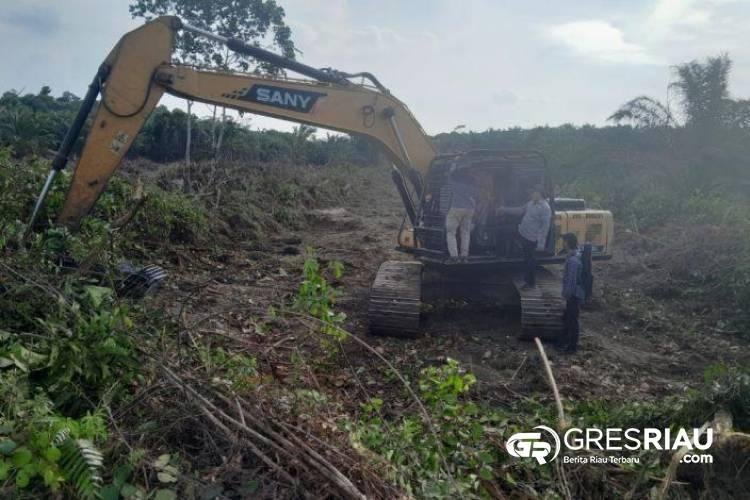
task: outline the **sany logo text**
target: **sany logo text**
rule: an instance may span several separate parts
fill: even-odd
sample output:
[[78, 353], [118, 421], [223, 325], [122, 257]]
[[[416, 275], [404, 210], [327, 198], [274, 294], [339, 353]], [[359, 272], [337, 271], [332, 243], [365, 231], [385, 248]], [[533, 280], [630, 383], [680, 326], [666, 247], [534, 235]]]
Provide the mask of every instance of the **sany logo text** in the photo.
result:
[[268, 106], [306, 113], [310, 113], [313, 109], [318, 99], [326, 96], [326, 93], [290, 87], [288, 88], [276, 86], [259, 84], [255, 84], [250, 87], [236, 90], [223, 95], [225, 97], [258, 103]]

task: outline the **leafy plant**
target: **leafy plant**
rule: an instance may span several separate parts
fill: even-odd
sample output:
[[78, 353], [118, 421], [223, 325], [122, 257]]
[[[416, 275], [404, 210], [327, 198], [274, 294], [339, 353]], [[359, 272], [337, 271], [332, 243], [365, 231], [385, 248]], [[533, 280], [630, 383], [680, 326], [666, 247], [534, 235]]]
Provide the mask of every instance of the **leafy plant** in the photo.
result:
[[65, 322], [52, 318], [39, 321], [48, 336], [48, 342], [38, 345], [39, 353], [46, 357], [46, 364], [37, 368], [46, 385], [56, 396], [58, 404], [65, 405], [75, 401], [90, 399], [98, 400], [104, 393], [116, 386], [126, 386], [135, 376], [139, 365], [135, 350], [133, 338], [133, 322], [123, 307], [115, 307], [110, 310], [103, 308], [91, 310], [74, 303], [72, 307], [73, 316], [71, 321]]
[[147, 195], [145, 204], [135, 217], [134, 224], [140, 234], [150, 240], [163, 243], [170, 242], [184, 243], [193, 241], [205, 235], [208, 228], [207, 218], [204, 210], [197, 204], [182, 194], [167, 192], [154, 186], [147, 188]]
[[79, 498], [86, 500], [98, 498], [102, 483], [101, 471], [104, 459], [101, 453], [91, 441], [84, 439], [73, 440], [68, 437], [60, 443], [61, 456], [60, 461], [60, 466], [64, 473], [67, 481], [74, 485]]
[[100, 413], [90, 413], [78, 419], [66, 418], [55, 412], [52, 402], [40, 393], [30, 398], [28, 385], [18, 367], [0, 373], [0, 395], [3, 401], [0, 407], [0, 481], [11, 479], [19, 490], [27, 489], [38, 483], [55, 493], [65, 485], [75, 490], [80, 498], [96, 498], [101, 483], [102, 456], [94, 442], [107, 437], [106, 426]]
[[[338, 290], [327, 282], [324, 276], [319, 263], [314, 257], [308, 257], [305, 261], [303, 268], [303, 280], [298, 289], [294, 302], [296, 308], [305, 312], [318, 319], [322, 322], [322, 332], [339, 341], [346, 339], [346, 334], [340, 326], [347, 316], [343, 313], [334, 311], [335, 300], [339, 294]], [[340, 279], [343, 274], [343, 265], [339, 262], [333, 261], [328, 264], [328, 268], [335, 279]]]
[[208, 374], [216, 380], [220, 380], [230, 386], [234, 389], [239, 391], [247, 389], [255, 385], [258, 376], [257, 369], [257, 362], [255, 358], [246, 354], [232, 353], [220, 347], [204, 347], [199, 350], [200, 358]]
[[488, 436], [501, 433], [505, 421], [501, 414], [492, 410], [482, 409], [465, 397], [476, 380], [472, 374], [463, 372], [456, 361], [449, 359], [446, 364], [421, 370], [418, 383], [419, 393], [432, 422], [432, 427], [428, 426], [419, 414], [406, 415], [393, 422], [383, 418], [381, 409], [384, 403], [381, 398], [372, 398], [361, 405], [362, 414], [349, 428], [354, 442], [377, 453], [392, 465], [392, 480], [413, 494], [423, 498], [476, 497], [487, 495], [484, 483], [495, 480], [494, 465], [505, 458]]

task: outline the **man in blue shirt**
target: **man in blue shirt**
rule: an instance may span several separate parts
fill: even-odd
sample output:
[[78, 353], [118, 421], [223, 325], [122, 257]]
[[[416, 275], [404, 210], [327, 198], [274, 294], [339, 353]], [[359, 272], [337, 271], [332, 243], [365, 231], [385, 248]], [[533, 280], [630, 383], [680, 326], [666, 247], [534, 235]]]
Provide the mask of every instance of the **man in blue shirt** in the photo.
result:
[[[470, 174], [462, 171], [454, 171], [450, 176], [448, 183], [452, 193], [451, 206], [447, 214], [445, 222], [447, 246], [450, 257], [455, 258], [459, 257], [464, 258], [469, 257], [471, 227], [476, 205], [477, 191], [476, 182]], [[458, 248], [457, 237], [457, 232], [459, 233], [460, 243], [460, 253]]]
[[551, 208], [543, 196], [544, 186], [538, 185], [532, 188], [530, 192], [530, 201], [521, 207], [499, 207], [499, 213], [504, 214], [519, 215], [523, 216], [518, 228], [517, 238], [520, 243], [523, 252], [525, 267], [524, 279], [527, 287], [532, 289], [535, 285], [535, 273], [536, 267], [535, 252], [544, 250], [551, 221]]
[[566, 308], [564, 318], [564, 333], [557, 345], [561, 352], [571, 354], [577, 352], [579, 333], [579, 312], [580, 302], [586, 297], [582, 284], [582, 262], [578, 250], [578, 243], [576, 235], [572, 233], [568, 233], [562, 236], [567, 254], [565, 262], [562, 284], [562, 295], [566, 300]]

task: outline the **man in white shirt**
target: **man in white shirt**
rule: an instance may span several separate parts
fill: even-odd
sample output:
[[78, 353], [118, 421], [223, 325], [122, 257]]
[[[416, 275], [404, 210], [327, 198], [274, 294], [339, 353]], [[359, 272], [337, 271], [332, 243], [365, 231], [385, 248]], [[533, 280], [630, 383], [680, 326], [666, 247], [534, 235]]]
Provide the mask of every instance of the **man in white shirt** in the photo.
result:
[[517, 238], [523, 250], [525, 272], [524, 279], [527, 287], [532, 289], [535, 285], [535, 272], [536, 268], [535, 251], [544, 251], [551, 221], [551, 209], [548, 203], [544, 198], [544, 187], [536, 184], [530, 191], [530, 201], [521, 207], [499, 207], [500, 214], [523, 215], [522, 219], [518, 227]]
[[[477, 200], [477, 188], [475, 178], [466, 172], [458, 171], [453, 171], [450, 176], [448, 184], [452, 192], [451, 206], [446, 217], [446, 235], [448, 252], [451, 258], [468, 258], [470, 250], [471, 227]], [[457, 232], [460, 238], [460, 249], [457, 243]]]

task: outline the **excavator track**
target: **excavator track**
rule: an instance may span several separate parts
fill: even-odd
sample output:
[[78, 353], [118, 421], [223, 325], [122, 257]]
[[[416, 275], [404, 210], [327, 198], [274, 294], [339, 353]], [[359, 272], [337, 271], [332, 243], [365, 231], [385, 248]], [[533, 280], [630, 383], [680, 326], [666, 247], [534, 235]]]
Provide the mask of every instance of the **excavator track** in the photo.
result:
[[420, 320], [422, 300], [422, 273], [423, 267], [420, 262], [394, 261], [386, 261], [380, 266], [371, 289], [368, 314], [370, 332], [377, 335], [411, 338], [418, 336], [420, 331]]
[[529, 339], [536, 337], [546, 340], [556, 340], [564, 332], [564, 315], [566, 304], [561, 295], [561, 282], [560, 278], [547, 269], [538, 269], [536, 276], [536, 287], [529, 289], [523, 289], [524, 281], [522, 277], [515, 277], [513, 281], [520, 297], [521, 305], [521, 319], [522, 329], [521, 338]]

